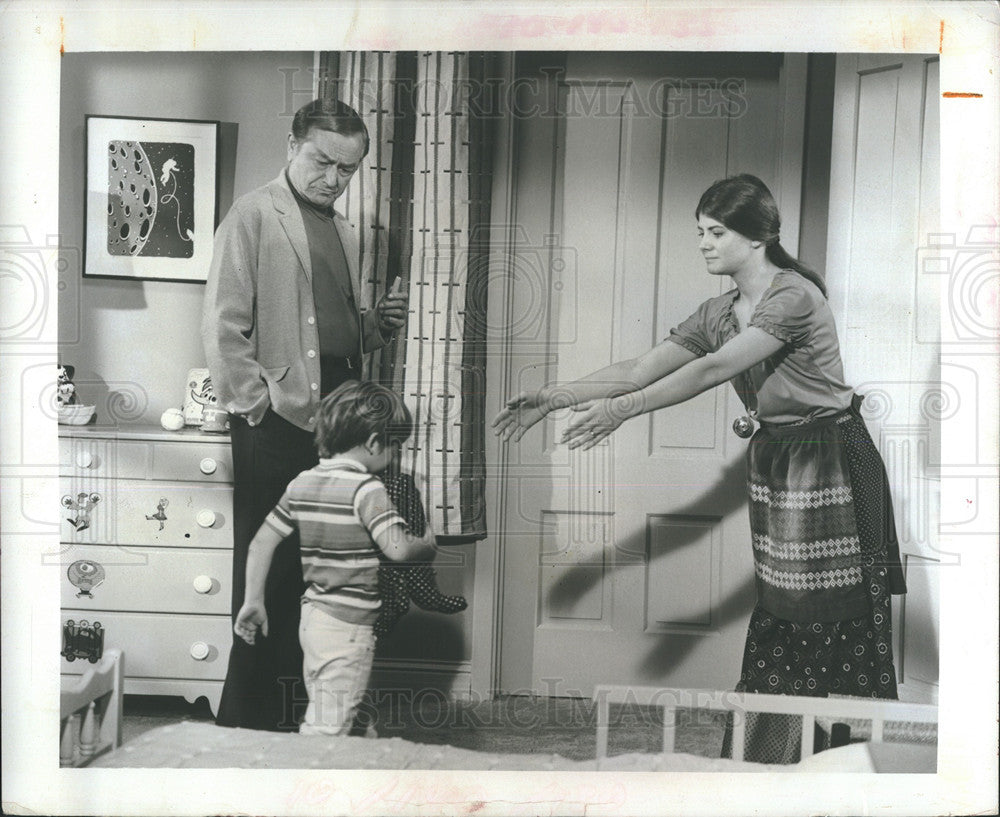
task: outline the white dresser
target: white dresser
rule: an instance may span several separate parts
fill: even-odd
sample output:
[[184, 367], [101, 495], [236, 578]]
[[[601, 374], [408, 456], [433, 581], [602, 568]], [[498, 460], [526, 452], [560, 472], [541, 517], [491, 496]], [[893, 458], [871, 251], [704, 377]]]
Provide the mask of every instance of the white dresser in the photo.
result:
[[206, 695], [214, 713], [218, 709], [232, 636], [230, 617], [233, 526], [231, 457], [228, 437], [189, 430], [170, 432], [149, 425], [111, 428], [63, 426], [60, 431], [62, 673], [82, 674], [101, 639], [104, 649], [119, 647], [124, 655], [126, 694], [180, 695], [191, 701]]

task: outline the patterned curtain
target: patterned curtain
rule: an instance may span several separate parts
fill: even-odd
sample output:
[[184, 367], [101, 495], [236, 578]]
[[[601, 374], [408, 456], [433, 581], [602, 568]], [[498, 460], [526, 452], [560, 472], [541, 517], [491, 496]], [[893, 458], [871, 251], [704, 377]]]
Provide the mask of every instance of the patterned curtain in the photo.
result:
[[[337, 204], [337, 209], [353, 223], [359, 243], [363, 309], [372, 309], [385, 290], [399, 274], [398, 256], [395, 264], [390, 265], [389, 242], [393, 188], [395, 180], [393, 172], [394, 140], [396, 120], [392, 110], [395, 83], [396, 57], [391, 51], [340, 55], [323, 54], [320, 71], [320, 96], [328, 98], [339, 98], [354, 108], [364, 119], [370, 135], [370, 149], [365, 161]], [[372, 354], [364, 366], [364, 377], [381, 381], [382, 358]]]
[[341, 200], [341, 211], [355, 224], [359, 238], [365, 304], [371, 308], [398, 276], [410, 299], [410, 320], [393, 343], [369, 360], [365, 374], [401, 392], [415, 419], [415, 433], [403, 455], [403, 468], [414, 473], [436, 532], [456, 543], [484, 538], [486, 303], [491, 182], [490, 128], [471, 103], [489, 68], [489, 55], [460, 52], [350, 52], [322, 57], [322, 65], [338, 64], [335, 81], [321, 82], [321, 93], [339, 96], [363, 115], [372, 143], [366, 164]]

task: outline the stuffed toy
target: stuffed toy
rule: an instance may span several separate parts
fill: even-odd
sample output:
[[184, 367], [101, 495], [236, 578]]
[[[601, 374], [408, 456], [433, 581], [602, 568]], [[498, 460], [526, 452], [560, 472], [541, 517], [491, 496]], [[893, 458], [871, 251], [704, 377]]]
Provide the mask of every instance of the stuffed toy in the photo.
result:
[[[468, 604], [464, 597], [443, 595], [437, 587], [435, 571], [428, 562], [397, 564], [383, 557], [378, 573], [378, 585], [382, 603], [381, 611], [374, 628], [376, 636], [383, 636], [390, 632], [402, 616], [408, 611], [411, 599], [421, 609], [449, 614], [465, 610]], [[393, 503], [406, 522], [412, 535], [423, 536], [426, 530], [426, 521], [419, 492], [409, 474], [388, 472], [380, 476]]]

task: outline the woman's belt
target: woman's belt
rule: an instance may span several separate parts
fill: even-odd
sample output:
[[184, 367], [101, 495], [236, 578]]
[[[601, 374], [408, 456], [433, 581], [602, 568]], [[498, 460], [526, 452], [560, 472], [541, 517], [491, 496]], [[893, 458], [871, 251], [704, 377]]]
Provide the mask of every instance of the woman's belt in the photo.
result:
[[760, 421], [761, 429], [772, 435], [796, 434], [821, 428], [825, 428], [838, 423], [844, 422], [853, 417], [861, 419], [860, 410], [864, 397], [855, 393], [848, 408], [830, 415], [788, 423], [773, 423]]

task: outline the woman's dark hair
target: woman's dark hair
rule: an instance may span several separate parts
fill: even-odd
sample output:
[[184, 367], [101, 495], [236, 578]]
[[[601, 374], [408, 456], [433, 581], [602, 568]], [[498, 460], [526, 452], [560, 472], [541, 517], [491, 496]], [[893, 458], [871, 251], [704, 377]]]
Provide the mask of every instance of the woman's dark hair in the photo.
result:
[[696, 218], [705, 215], [749, 239], [764, 242], [766, 258], [780, 268], [793, 270], [815, 284], [826, 298], [827, 292], [822, 276], [807, 267], [789, 254], [780, 244], [780, 217], [776, 203], [769, 189], [758, 177], [748, 174], [739, 174], [716, 182], [701, 196], [695, 214]]
[[374, 432], [384, 444], [396, 441], [402, 443], [411, 435], [413, 426], [412, 415], [399, 394], [379, 384], [369, 381], [352, 381], [345, 382], [324, 398], [319, 408], [315, 438], [320, 457], [329, 457], [345, 452], [357, 445], [365, 443]]
[[339, 100], [330, 100], [316, 99], [303, 106], [295, 113], [291, 128], [292, 135], [299, 142], [306, 140], [311, 129], [327, 130], [346, 136], [361, 135], [365, 149], [363, 155], [367, 155], [369, 148], [369, 135], [365, 123], [353, 108]]

